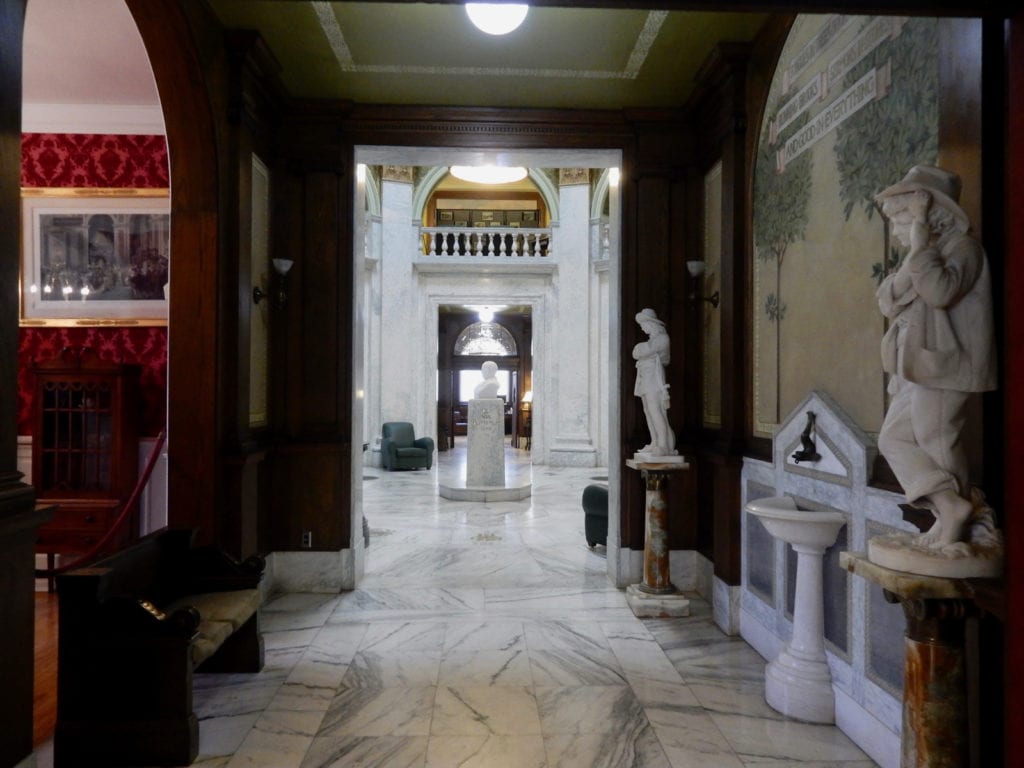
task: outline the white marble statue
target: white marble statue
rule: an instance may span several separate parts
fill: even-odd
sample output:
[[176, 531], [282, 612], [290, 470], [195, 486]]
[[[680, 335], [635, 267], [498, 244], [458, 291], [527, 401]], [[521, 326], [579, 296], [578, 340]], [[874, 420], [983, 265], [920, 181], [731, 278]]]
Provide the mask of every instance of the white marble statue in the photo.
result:
[[497, 364], [492, 361], [485, 361], [480, 369], [483, 376], [483, 380], [477, 384], [474, 390], [474, 399], [492, 398], [496, 398], [500, 385], [496, 377], [496, 373], [498, 369]]
[[662, 321], [658, 319], [653, 309], [645, 308], [635, 316], [635, 320], [649, 337], [647, 341], [635, 344], [632, 355], [636, 362], [636, 377], [634, 394], [641, 398], [651, 440], [649, 444], [640, 449], [638, 453], [659, 456], [676, 456], [675, 435], [668, 421], [667, 411], [670, 406], [669, 384], [665, 380], [664, 367], [670, 362], [670, 339]]
[[899, 269], [884, 279], [877, 292], [880, 309], [891, 324], [881, 344], [883, 369], [890, 375], [890, 403], [877, 443], [901, 485], [910, 504], [931, 508], [936, 518], [933, 527], [912, 542], [947, 557], [971, 556], [973, 542], [991, 545], [998, 534], [982, 493], [968, 485], [968, 466], [961, 439], [969, 397], [997, 387], [989, 268], [983, 246], [969, 234], [969, 219], [958, 203], [961, 184], [958, 175], [937, 167], [914, 166], [900, 182], [885, 189], [875, 198], [890, 223], [892, 235], [910, 250]]

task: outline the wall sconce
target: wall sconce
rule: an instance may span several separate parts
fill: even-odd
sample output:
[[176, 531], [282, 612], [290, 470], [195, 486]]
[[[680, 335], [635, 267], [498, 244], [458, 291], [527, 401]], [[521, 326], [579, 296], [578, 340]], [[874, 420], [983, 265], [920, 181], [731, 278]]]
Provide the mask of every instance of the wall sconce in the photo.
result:
[[[273, 295], [275, 306], [282, 307], [286, 306], [288, 293], [287, 282], [287, 276], [289, 271], [293, 265], [293, 260], [274, 258], [272, 263], [276, 277]], [[253, 287], [252, 295], [254, 303], [258, 304], [265, 298], [269, 298], [272, 296], [265, 292], [258, 285]]]
[[[706, 265], [704, 261], [696, 260], [690, 260], [686, 262], [687, 270], [690, 276], [695, 279], [703, 275]], [[710, 296], [706, 297], [702, 296], [698, 296], [696, 292], [690, 294], [691, 301], [699, 298], [711, 304], [713, 308], [718, 308], [720, 301], [720, 295], [717, 290]]]

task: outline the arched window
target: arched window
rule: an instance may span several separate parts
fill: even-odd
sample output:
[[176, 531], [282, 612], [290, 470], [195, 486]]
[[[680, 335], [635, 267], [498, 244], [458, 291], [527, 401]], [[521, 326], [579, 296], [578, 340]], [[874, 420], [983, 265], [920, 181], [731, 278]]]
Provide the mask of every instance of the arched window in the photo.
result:
[[514, 337], [504, 326], [494, 322], [476, 322], [466, 327], [459, 335], [455, 342], [453, 351], [455, 356], [517, 356], [517, 347]]

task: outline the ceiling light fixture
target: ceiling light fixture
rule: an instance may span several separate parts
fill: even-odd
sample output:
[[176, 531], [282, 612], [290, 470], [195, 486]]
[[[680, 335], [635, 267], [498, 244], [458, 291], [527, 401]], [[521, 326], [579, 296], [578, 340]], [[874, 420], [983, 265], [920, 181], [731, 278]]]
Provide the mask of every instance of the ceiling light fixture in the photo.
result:
[[504, 35], [513, 31], [521, 25], [529, 10], [529, 6], [525, 4], [501, 3], [471, 3], [465, 5], [466, 12], [473, 24], [483, 32], [493, 35]]
[[461, 180], [475, 183], [491, 185], [511, 183], [524, 179], [527, 175], [527, 169], [523, 167], [502, 167], [490, 165], [488, 166], [450, 166], [450, 173], [455, 177]]

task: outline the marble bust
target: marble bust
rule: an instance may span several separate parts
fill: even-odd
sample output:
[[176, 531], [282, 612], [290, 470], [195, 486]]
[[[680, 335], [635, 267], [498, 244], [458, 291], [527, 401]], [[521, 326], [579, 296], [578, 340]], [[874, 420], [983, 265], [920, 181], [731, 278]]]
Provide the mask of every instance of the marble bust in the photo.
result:
[[[971, 235], [968, 217], [958, 203], [961, 184], [959, 176], [936, 166], [914, 166], [901, 181], [883, 190], [876, 198], [896, 240], [909, 250], [899, 269], [885, 278], [876, 292], [880, 310], [890, 323], [881, 345], [883, 370], [888, 373], [890, 402], [878, 439], [878, 446], [899, 481], [910, 504], [930, 509], [936, 518], [931, 529], [902, 543], [921, 552], [906, 555], [927, 561], [988, 556], [1001, 540], [982, 492], [968, 484], [968, 464], [961, 439], [970, 398], [996, 387], [995, 355], [990, 274], [986, 255], [980, 243]], [[907, 562], [902, 570], [924, 573], [919, 563]], [[879, 551], [885, 542], [880, 540], [873, 549]]]
[[474, 389], [474, 399], [491, 399], [496, 398], [500, 385], [496, 377], [496, 373], [498, 369], [497, 364], [492, 361], [485, 361], [481, 367], [481, 372], [484, 377], [482, 381], [478, 383]]
[[636, 376], [634, 392], [641, 400], [651, 440], [649, 444], [640, 449], [637, 453], [658, 456], [676, 456], [675, 435], [668, 421], [667, 412], [670, 405], [669, 385], [665, 379], [664, 368], [670, 361], [670, 339], [666, 331], [664, 322], [658, 319], [653, 309], [645, 308], [634, 317], [636, 321], [648, 336], [648, 340], [635, 345], [632, 352], [636, 365]]

